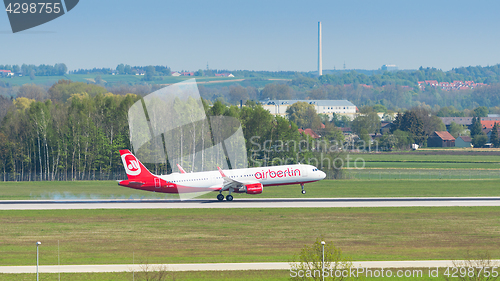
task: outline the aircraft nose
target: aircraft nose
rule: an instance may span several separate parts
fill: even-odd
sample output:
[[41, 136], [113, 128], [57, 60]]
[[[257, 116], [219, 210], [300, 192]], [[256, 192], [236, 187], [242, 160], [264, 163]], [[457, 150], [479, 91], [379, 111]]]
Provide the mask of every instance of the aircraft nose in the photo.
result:
[[326, 178], [326, 173], [322, 172], [324, 171], [319, 171], [320, 173], [320, 178], [322, 179]]

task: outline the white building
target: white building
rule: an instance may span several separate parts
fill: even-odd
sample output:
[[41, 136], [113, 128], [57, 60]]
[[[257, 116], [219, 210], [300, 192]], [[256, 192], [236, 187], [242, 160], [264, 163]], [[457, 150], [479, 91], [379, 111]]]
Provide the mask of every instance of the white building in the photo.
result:
[[351, 120], [354, 119], [357, 111], [357, 107], [352, 103], [346, 100], [268, 100], [264, 101], [261, 101], [263, 108], [264, 108], [274, 115], [286, 116], [286, 111], [288, 107], [297, 102], [306, 102], [310, 104], [314, 105], [315, 109], [318, 114], [325, 114], [332, 118], [334, 113], [341, 116], [344, 115], [350, 118]]

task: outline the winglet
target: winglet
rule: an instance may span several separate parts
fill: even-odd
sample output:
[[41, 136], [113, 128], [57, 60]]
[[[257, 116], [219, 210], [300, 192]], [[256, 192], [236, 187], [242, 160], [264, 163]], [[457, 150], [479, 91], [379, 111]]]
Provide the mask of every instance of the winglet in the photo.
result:
[[226, 178], [226, 176], [220, 167], [218, 167], [218, 169], [220, 173], [223, 178]]
[[178, 163], [177, 165], [178, 169], [179, 169], [181, 174], [185, 174], [186, 172]]

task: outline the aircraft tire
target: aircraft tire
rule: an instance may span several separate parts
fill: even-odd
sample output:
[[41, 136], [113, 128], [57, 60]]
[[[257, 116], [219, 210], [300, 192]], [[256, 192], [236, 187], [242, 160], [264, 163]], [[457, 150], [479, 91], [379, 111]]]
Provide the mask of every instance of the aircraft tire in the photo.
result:
[[306, 190], [302, 190], [302, 194], [306, 194]]
[[224, 200], [224, 196], [221, 194], [217, 195], [218, 202], [219, 201], [223, 201]]
[[231, 195], [227, 195], [226, 198], [227, 201], [232, 201], [233, 200], [233, 196]]

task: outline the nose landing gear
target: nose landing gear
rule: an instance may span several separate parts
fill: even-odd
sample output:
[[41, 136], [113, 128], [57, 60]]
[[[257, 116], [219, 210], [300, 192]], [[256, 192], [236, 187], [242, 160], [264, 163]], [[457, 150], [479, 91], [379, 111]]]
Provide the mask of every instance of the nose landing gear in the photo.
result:
[[302, 191], [301, 190], [302, 194], [306, 194], [306, 192], [304, 188], [304, 183], [299, 184], [301, 185]]

